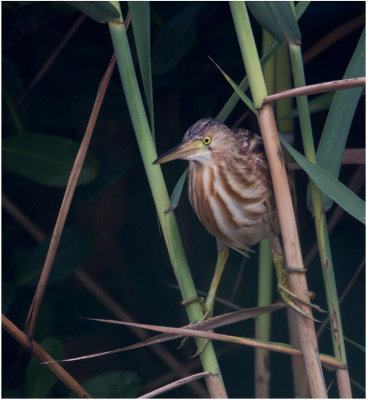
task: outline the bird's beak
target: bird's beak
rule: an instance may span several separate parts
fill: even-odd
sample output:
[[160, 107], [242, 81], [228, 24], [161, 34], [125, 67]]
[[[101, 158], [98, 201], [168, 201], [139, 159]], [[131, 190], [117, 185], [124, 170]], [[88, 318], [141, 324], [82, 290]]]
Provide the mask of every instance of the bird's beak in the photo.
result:
[[177, 159], [189, 159], [193, 155], [197, 154], [205, 148], [200, 141], [194, 140], [196, 141], [190, 141], [182, 142], [176, 146], [164, 153], [153, 162], [153, 164], [161, 164]]

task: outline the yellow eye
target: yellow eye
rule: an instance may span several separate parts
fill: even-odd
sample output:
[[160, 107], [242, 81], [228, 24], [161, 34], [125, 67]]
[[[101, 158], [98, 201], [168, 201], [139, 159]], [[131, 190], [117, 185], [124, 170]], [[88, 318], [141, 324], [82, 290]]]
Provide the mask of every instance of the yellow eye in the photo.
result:
[[203, 144], [208, 145], [211, 143], [211, 137], [207, 136], [203, 138], [202, 141]]

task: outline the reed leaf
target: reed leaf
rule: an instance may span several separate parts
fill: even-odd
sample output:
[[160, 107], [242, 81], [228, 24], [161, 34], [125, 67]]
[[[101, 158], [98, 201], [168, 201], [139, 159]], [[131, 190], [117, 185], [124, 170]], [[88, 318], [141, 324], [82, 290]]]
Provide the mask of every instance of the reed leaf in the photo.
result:
[[153, 137], [155, 136], [154, 111], [152, 79], [151, 60], [150, 29], [150, 3], [147, 1], [130, 1], [128, 2], [135, 42], [143, 85], [150, 118], [150, 124]]
[[119, 14], [115, 7], [108, 1], [72, 1], [68, 2], [71, 6], [76, 8], [83, 12], [89, 17], [95, 21], [101, 23], [105, 23], [112, 19], [119, 18]]
[[280, 43], [295, 43], [301, 41], [301, 34], [296, 20], [290, 4], [289, 2], [259, 1], [251, 2], [251, 1], [246, 4], [260, 25], [265, 29]]
[[[325, 123], [316, 155], [317, 164], [335, 177], [338, 177], [340, 170], [342, 158], [353, 119], [363, 88], [354, 88], [356, 89], [342, 90], [337, 92], [334, 97]], [[365, 76], [365, 31], [364, 29], [343, 78], [346, 79]], [[327, 196], [323, 196], [322, 200], [323, 204], [323, 208], [326, 212], [333, 204], [332, 199]], [[308, 196], [308, 202], [309, 208], [311, 207], [310, 196]]]
[[282, 144], [311, 179], [320, 189], [337, 203], [347, 212], [365, 225], [365, 202], [352, 192], [349, 188], [344, 185], [326, 170], [309, 161], [300, 153], [291, 146], [280, 136], [280, 140]]

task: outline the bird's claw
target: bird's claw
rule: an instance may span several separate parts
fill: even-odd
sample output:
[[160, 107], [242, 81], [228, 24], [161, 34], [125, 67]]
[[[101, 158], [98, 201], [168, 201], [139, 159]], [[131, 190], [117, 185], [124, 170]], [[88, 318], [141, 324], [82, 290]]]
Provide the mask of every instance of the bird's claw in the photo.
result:
[[293, 300], [294, 299], [320, 312], [324, 312], [325, 313], [326, 311], [322, 309], [317, 305], [310, 303], [307, 302], [297, 296], [288, 289], [282, 285], [278, 283], [278, 291], [282, 298], [285, 303], [294, 310], [305, 317], [314, 321], [315, 322], [320, 322], [304, 312], [299, 306], [297, 306]]
[[[189, 326], [200, 323], [207, 320], [211, 318], [213, 314], [213, 307], [207, 304], [207, 303], [203, 297], [194, 297], [187, 300], [185, 300], [181, 301], [181, 305], [185, 306], [197, 302], [200, 304], [203, 314], [204, 314], [202, 318], [198, 321], [190, 323]], [[203, 339], [203, 342], [195, 353], [191, 356], [188, 358], [194, 358], [198, 356], [202, 353], [203, 353], [207, 346], [210, 340], [208, 339]], [[178, 349], [182, 348], [189, 338], [188, 336], [182, 339], [179, 346], [178, 345]]]

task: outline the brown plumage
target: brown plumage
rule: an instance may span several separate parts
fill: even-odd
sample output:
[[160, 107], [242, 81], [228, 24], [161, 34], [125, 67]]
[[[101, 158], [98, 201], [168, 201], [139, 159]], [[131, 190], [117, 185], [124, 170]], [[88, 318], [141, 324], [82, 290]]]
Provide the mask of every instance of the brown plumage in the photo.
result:
[[[212, 314], [215, 295], [228, 254], [228, 246], [245, 255], [252, 250], [249, 248], [268, 236], [272, 255], [277, 274], [278, 290], [284, 301], [291, 307], [304, 316], [308, 317], [294, 302], [297, 297], [289, 291], [287, 283], [287, 272], [284, 268], [282, 250], [278, 236], [279, 227], [268, 164], [261, 138], [257, 135], [244, 129], [230, 129], [225, 125], [211, 118], [200, 120], [188, 129], [181, 143], [160, 156], [154, 163], [159, 164], [176, 159], [184, 159], [189, 161], [188, 187], [190, 201], [195, 212], [202, 223], [217, 240], [218, 258], [214, 276], [204, 307], [206, 317]], [[290, 179], [291, 187], [295, 191]]]
[[243, 129], [231, 130], [223, 124], [213, 119], [202, 119], [192, 126], [184, 136], [183, 143], [195, 140], [201, 141], [205, 138], [210, 138], [210, 142], [204, 151], [189, 156], [189, 197], [193, 208], [202, 223], [212, 235], [230, 247], [244, 254], [249, 251], [250, 247], [269, 235], [269, 231], [276, 233], [279, 231], [268, 166], [261, 138], [253, 133]]

